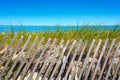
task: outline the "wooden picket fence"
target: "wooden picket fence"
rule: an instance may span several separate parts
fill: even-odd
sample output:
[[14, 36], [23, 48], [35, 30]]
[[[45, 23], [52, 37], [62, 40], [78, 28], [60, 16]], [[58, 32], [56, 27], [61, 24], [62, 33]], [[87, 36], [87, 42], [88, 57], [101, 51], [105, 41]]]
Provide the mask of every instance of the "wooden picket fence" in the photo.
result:
[[[38, 37], [36, 36], [33, 42], [28, 50], [26, 50], [27, 45], [28, 45], [30, 40], [32, 36], [29, 36], [28, 38], [21, 49], [18, 51], [20, 44], [21, 44], [24, 37], [25, 36], [21, 36], [18, 42], [15, 46], [12, 45], [14, 42], [16, 38], [17, 34], [14, 34], [9, 44], [5, 50], [3, 50], [3, 46], [6, 40], [9, 35], [10, 34], [6, 33], [3, 39], [0, 44], [0, 79], [3, 80], [32, 80], [80, 80], [120, 80], [120, 42], [116, 43], [116, 47], [114, 48], [115, 43], [115, 39], [113, 39], [109, 45], [109, 48], [107, 49], [108, 44], [109, 40], [108, 37], [105, 41], [99, 40], [94, 50], [94, 54], [91, 54], [93, 47], [95, 44], [95, 39], [93, 39], [87, 51], [86, 52], [86, 48], [88, 45], [88, 41], [86, 40], [87, 41], [83, 43], [81, 38], [79, 41], [74, 40], [71, 44], [69, 39], [66, 43], [63, 39], [59, 44], [56, 44], [57, 39], [56, 38], [51, 41], [51, 38], [49, 38], [47, 42], [43, 46], [44, 37], [42, 38], [41, 39], [37, 45], [38, 46], [35, 45], [38, 39]], [[102, 43], [103, 41], [103, 45], [101, 45]], [[101, 50], [100, 48], [101, 46]]]

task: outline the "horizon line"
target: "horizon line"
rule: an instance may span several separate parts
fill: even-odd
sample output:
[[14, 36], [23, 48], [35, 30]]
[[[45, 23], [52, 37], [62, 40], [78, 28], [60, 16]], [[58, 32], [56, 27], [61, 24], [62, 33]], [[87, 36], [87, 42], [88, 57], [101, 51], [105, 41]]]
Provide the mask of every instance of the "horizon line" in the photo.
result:
[[88, 24], [84, 24], [80, 25], [81, 24], [77, 25], [61, 25], [63, 24], [59, 25], [58, 24], [54, 25], [24, 25], [23, 24], [21, 25], [22, 24], [18, 25], [14, 24], [16, 25], [6, 24], [0, 24], [0, 26], [120, 26], [120, 24], [111, 24], [113, 25], [109, 24], [99, 25], [100, 24], [96, 25], [98, 24], [95, 25], [91, 24], [93, 25]]

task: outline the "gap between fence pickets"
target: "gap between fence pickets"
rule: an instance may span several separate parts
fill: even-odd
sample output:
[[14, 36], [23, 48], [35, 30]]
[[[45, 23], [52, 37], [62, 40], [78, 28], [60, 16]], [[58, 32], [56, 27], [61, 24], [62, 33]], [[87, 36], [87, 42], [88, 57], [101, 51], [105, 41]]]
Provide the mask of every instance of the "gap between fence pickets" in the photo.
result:
[[38, 44], [36, 49], [32, 56], [32, 58], [31, 58], [29, 63], [25, 66], [27, 67], [24, 67], [23, 72], [20, 78], [20, 80], [23, 80], [30, 66], [36, 55], [38, 50], [39, 50], [39, 46], [40, 48], [44, 39], [44, 37], [42, 37], [42, 38], [39, 42], [39, 44]]
[[96, 74], [100, 64], [100, 62], [104, 53], [108, 43], [108, 39], [105, 40], [107, 41], [105, 41], [101, 52], [99, 58], [95, 69], [92, 77], [92, 80], [94, 80]]
[[30, 75], [27, 80], [31, 80], [32, 77], [40, 61], [45, 51], [46, 50], [51, 39], [52, 38], [49, 38], [46, 44], [39, 57], [37, 60], [37, 62], [34, 67], [30, 74]]
[[[51, 62], [48, 67], [45, 74], [44, 73], [43, 80], [45, 80], [46, 77], [50, 69], [53, 64], [52, 62]], [[62, 46], [63, 41], [61, 41], [54, 54], [53, 53], [53, 58], [56, 58], [54, 57], [58, 54], [61, 44]]]
[[8, 36], [8, 33], [6, 33], [0, 45], [0, 50], [1, 50], [4, 43]]
[[[11, 40], [9, 44], [8, 45], [7, 50], [6, 48], [4, 55], [3, 53], [2, 59], [6, 59], [6, 55], [7, 55], [9, 50], [13, 43], [15, 39], [17, 34], [14, 34], [14, 35]], [[0, 48], [2, 48], [3, 45], [8, 35], [7, 32], [6, 34], [0, 46], [2, 46]], [[0, 60], [0, 66], [2, 62]], [[0, 49], [0, 50], [1, 50], [1, 49]]]
[[30, 48], [29, 49], [29, 50], [26, 54], [23, 60], [20, 65], [20, 66], [15, 74], [13, 78], [13, 80], [17, 80], [16, 79], [23, 66], [24, 65], [27, 58], [35, 45], [36, 42], [38, 38], [38, 36], [36, 36]]
[[12, 59], [12, 58], [14, 55], [19, 46], [23, 39], [23, 37], [22, 35], [17, 44], [18, 45], [16, 45], [11, 53], [12, 53], [10, 57], [5, 65], [2, 70], [0, 74], [0, 78], [1, 78], [8, 65]]
[[38, 80], [40, 75], [41, 75], [42, 71], [43, 70], [45, 66], [48, 61], [48, 59], [52, 51], [52, 50], [54, 47], [56, 40], [55, 38], [50, 49], [48, 53], [46, 58], [45, 59], [41, 69], [40, 70], [37, 74], [36, 78], [34, 79], [37, 80]]
[[18, 55], [13, 65], [9, 71], [8, 72], [7, 77], [6, 75], [5, 80], [8, 80], [10, 77], [12, 73], [12, 71], [16, 65], [21, 56], [27, 45], [31, 37], [32, 36], [29, 36], [22, 49]]
[[105, 80], [108, 80], [109, 75], [112, 67], [115, 59], [118, 53], [119, 47], [120, 49], [120, 42], [119, 42], [115, 52], [110, 65], [108, 69], [108, 72], [107, 72]]
[[88, 76], [90, 72], [91, 68], [94, 63], [94, 60], [97, 54], [98, 54], [98, 50], [100, 47], [100, 43], [101, 45], [102, 40], [100, 39], [96, 48], [96, 50], [94, 54], [89, 67], [87, 73], [85, 77], [85, 80], [89, 79], [88, 78]]
[[66, 58], [62, 65], [61, 69], [56, 79], [56, 80], [60, 79], [61, 73], [62, 75], [63, 69], [64, 69], [69, 56], [70, 56], [70, 54], [76, 42], [76, 40], [73, 41], [75, 42], [73, 42], [69, 51], [67, 54]]
[[82, 76], [84, 70], [87, 63], [88, 58], [90, 54], [95, 41], [95, 40], [94, 38], [91, 44], [86, 57], [83, 63], [83, 66], [80, 72], [78, 79], [80, 80]]
[[61, 60], [65, 52], [65, 50], [66, 50], [68, 45], [70, 41], [68, 40], [64, 48], [63, 49], [63, 50], [57, 62], [55, 63], [57, 63], [54, 68], [54, 69], [51, 74], [50, 79], [52, 79], [55, 73], [55, 72], [57, 69], [59, 65], [60, 61], [63, 61]]
[[100, 74], [98, 78], [98, 80], [101, 80], [103, 72], [107, 63], [109, 57], [111, 53], [111, 51], [114, 45], [115, 41], [115, 39], [114, 39], [111, 44], [109, 50], [108, 50], [106, 58], [101, 69], [102, 69]]
[[81, 52], [78, 60], [75, 66], [75, 68], [72, 74], [71, 79], [72, 80], [73, 80], [76, 74], [76, 72], [78, 68], [78, 67], [80, 64], [80, 62], [82, 58], [84, 52], [88, 43], [88, 40], [86, 40], [86, 41], [83, 47], [82, 46], [82, 51]]
[[4, 54], [3, 53], [3, 57], [5, 57], [7, 55], [8, 51], [12, 45], [17, 35], [18, 34], [14, 34], [14, 35], [9, 44]]
[[71, 68], [74, 60], [80, 47], [82, 42], [82, 39], [80, 39], [80, 40], [77, 47], [75, 52], [69, 65], [64, 79], [66, 80], [70, 71]]
[[117, 72], [119, 71], [120, 65], [120, 58], [118, 64], [116, 67], [116, 69], [112, 80], [115, 80]]

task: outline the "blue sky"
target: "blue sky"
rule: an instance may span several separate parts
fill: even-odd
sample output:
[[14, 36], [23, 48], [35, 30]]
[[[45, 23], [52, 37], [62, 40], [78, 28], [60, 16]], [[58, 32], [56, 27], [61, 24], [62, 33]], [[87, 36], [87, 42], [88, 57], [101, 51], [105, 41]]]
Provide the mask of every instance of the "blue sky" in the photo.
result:
[[24, 25], [76, 25], [78, 22], [80, 25], [89, 23], [90, 24], [95, 24], [110, 25], [119, 24], [120, 22], [120, 0], [0, 0], [0, 25], [7, 25], [11, 24], [14, 25], [18, 25], [21, 23]]

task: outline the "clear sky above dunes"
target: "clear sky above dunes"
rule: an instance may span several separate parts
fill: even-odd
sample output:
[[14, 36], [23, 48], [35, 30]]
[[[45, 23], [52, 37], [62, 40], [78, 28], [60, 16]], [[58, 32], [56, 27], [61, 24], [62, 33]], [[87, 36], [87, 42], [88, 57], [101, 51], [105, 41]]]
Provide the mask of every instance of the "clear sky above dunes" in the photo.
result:
[[91, 24], [97, 24], [110, 25], [119, 24], [120, 22], [120, 0], [0, 0], [0, 25], [8, 25], [12, 23], [14, 25], [18, 25], [21, 23], [24, 25], [54, 25], [58, 24], [63, 25], [76, 25], [77, 23], [81, 24], [85, 24], [89, 22]]

